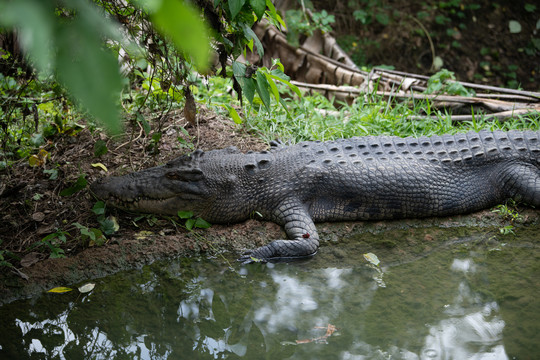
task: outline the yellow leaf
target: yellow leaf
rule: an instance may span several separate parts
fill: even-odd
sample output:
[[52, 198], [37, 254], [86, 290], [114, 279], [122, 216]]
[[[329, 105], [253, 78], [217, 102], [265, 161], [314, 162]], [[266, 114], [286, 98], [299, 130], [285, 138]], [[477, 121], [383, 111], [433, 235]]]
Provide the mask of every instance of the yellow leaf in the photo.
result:
[[93, 290], [95, 286], [95, 283], [88, 283], [78, 288], [79, 292], [83, 293], [87, 293]]
[[372, 253], [365, 253], [367, 254], [363, 254], [364, 258], [369, 262], [374, 265], [377, 266], [379, 265], [380, 261], [376, 255]]
[[139, 240], [143, 240], [150, 236], [154, 234], [152, 231], [147, 231], [143, 230], [136, 234], [136, 239]]
[[32, 167], [40, 166], [41, 165], [41, 161], [39, 157], [36, 155], [31, 155], [29, 158], [29, 165]]
[[113, 216], [109, 216], [108, 219], [109, 220], [112, 222], [113, 226], [113, 229], [116, 233], [118, 231], [120, 227], [118, 223], [116, 218]]
[[108, 170], [105, 165], [104, 165], [101, 163], [92, 163], [91, 166], [96, 167], [98, 167], [102, 169], [106, 172], [108, 172]]
[[50, 156], [49, 152], [42, 148], [39, 151], [38, 156], [43, 159], [45, 159], [49, 157], [50, 157]]
[[73, 290], [73, 289], [66, 287], [56, 287], [52, 289], [47, 292], [56, 293], [63, 293], [68, 292]]

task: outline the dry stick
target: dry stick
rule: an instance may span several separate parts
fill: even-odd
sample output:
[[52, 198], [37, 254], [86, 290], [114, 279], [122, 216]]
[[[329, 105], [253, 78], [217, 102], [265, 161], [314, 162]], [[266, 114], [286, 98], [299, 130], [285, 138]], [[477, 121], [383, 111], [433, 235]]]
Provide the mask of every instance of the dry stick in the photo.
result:
[[[462, 104], [482, 105], [493, 111], [510, 111], [514, 109], [525, 109], [536, 110], [540, 107], [534, 104], [527, 104], [516, 102], [510, 102], [501, 100], [485, 98], [443, 95], [424, 94], [412, 93], [400, 93], [379, 91], [375, 93], [381, 96], [403, 98], [411, 98], [423, 100], [429, 100], [441, 102], [459, 103]], [[324, 84], [312, 84], [295, 81], [294, 80], [290, 82], [299, 87], [303, 88], [319, 90], [327, 92], [338, 92], [351, 95], [354, 94], [359, 95], [365, 93], [356, 87], [348, 86], [340, 86]]]
[[[540, 111], [540, 108], [536, 109], [522, 109], [506, 111], [499, 112], [490, 114], [462, 115], [454, 115], [450, 118], [453, 122], [457, 122], [472, 121], [476, 117], [481, 117], [486, 120], [493, 118], [501, 121], [521, 115], [528, 115]], [[409, 119], [412, 120], [434, 120], [438, 117], [429, 116], [410, 116]]]
[[[540, 101], [540, 93], [538, 92], [527, 91], [519, 90], [504, 88], [493, 86], [477, 84], [473, 83], [450, 80], [448, 82], [455, 82], [470, 88], [503, 93], [523, 96], [531, 98], [536, 101]], [[394, 70], [391, 70], [375, 68], [374, 67], [373, 71], [383, 74], [392, 74], [415, 78], [427, 81], [430, 78], [427, 76], [415, 74]]]
[[404, 98], [410, 98], [435, 101], [440, 102], [444, 102], [475, 105], [481, 105], [492, 111], [509, 111], [517, 109], [540, 109], [540, 106], [532, 104], [528, 104], [504, 101], [495, 99], [488, 99], [475, 97], [471, 97], [443, 95], [419, 94], [415, 93], [408, 93], [400, 94], [385, 92], [377, 92], [377, 95]]
[[[500, 120], [519, 115], [523, 115], [532, 114], [536, 112], [540, 112], [540, 106], [535, 104], [527, 104], [503, 101], [492, 99], [484, 99], [476, 97], [420, 94], [415, 93], [411, 94], [400, 94], [389, 92], [384, 92], [380, 91], [375, 94], [390, 98], [394, 97], [401, 98], [406, 98], [422, 100], [431, 100], [435, 102], [477, 105], [482, 105], [495, 113], [484, 115], [487, 119], [493, 117]], [[327, 92], [338, 92], [350, 95], [359, 95], [363, 93], [359, 88], [348, 86], [340, 86], [324, 84], [311, 84], [294, 81], [290, 82], [301, 88], [310, 90], [315, 90]], [[453, 121], [464, 121], [473, 120], [473, 115], [455, 115], [451, 117]], [[417, 120], [434, 119], [434, 117], [429, 117], [413, 116], [409, 119]]]
[[[318, 60], [328, 62], [346, 69], [347, 70], [366, 76], [369, 74], [364, 71], [358, 69], [347, 65], [324, 55], [319, 54], [301, 46], [299, 47], [294, 47], [288, 43], [285, 35], [272, 26], [268, 26], [265, 30], [265, 32], [269, 32], [270, 37], [273, 41], [277, 41], [280, 45], [287, 47], [292, 53], [296, 52], [299, 56], [303, 51], [304, 55], [309, 54], [317, 58]], [[261, 21], [259, 26], [264, 26], [269, 23]]]
[[431, 70], [433, 71], [436, 69], [435, 64], [436, 55], [435, 52], [435, 48], [433, 42], [429, 33], [422, 23], [414, 17], [412, 16], [409, 17], [419, 25], [426, 35], [426, 36], [428, 39], [430, 46], [432, 57], [432, 61]]
[[[370, 73], [354, 68], [328, 57], [311, 51], [301, 46], [298, 48], [294, 47], [287, 42], [285, 35], [272, 26], [268, 26], [264, 32], [270, 32], [271, 38], [287, 48], [292, 52], [296, 52], [297, 54], [310, 55], [318, 60], [319, 63], [325, 62], [330, 63], [357, 74], [367, 77], [374, 73], [378, 73], [382, 76], [386, 76], [392, 81], [401, 84], [405, 80], [401, 77], [409, 77], [427, 82], [430, 77], [422, 75], [415, 74], [394, 70], [390, 70], [377, 68], [373, 68]], [[525, 100], [540, 101], [540, 92], [525, 91], [498, 87], [458, 81], [450, 80], [448, 82], [455, 82], [469, 88], [501, 93], [501, 97], [505, 94], [516, 95], [515, 100]], [[426, 87], [415, 85], [410, 87], [420, 91], [426, 90]], [[498, 96], [491, 94], [478, 94], [477, 97], [483, 97], [488, 98]], [[269, 23], [260, 22], [261, 26], [265, 26]]]

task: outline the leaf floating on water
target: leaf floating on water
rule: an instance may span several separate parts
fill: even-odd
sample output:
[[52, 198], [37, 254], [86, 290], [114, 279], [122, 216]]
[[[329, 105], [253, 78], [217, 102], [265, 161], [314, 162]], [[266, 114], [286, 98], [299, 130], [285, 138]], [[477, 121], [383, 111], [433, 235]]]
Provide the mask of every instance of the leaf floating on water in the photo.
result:
[[363, 254], [364, 258], [369, 262], [374, 265], [377, 266], [380, 264], [380, 261], [376, 255], [372, 253], [365, 253], [367, 254]]
[[66, 287], [56, 287], [54, 288], [49, 290], [48, 292], [53, 293], [63, 293], [68, 292], [73, 290], [73, 289]]
[[314, 327], [314, 329], [325, 329], [326, 331], [324, 335], [317, 337], [309, 339], [296, 340], [296, 345], [311, 343], [327, 344], [327, 338], [333, 335], [333, 334], [339, 329], [334, 326], [335, 325], [329, 324], [325, 327]]
[[79, 292], [82, 293], [87, 293], [93, 290], [95, 286], [95, 283], [88, 283], [78, 288]]

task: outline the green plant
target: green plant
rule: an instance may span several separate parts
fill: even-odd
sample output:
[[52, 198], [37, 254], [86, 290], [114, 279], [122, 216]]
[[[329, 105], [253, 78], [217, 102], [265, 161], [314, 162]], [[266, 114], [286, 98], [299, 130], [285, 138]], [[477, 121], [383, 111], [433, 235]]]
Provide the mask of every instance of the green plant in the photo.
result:
[[287, 25], [287, 38], [290, 44], [295, 46], [299, 46], [300, 37], [305, 36], [309, 37], [313, 35], [315, 31], [320, 31], [324, 33], [328, 33], [332, 31], [331, 24], [335, 23], [335, 17], [324, 10], [320, 12], [312, 12], [311, 20], [304, 10], [291, 9], [286, 11], [285, 16], [285, 21]]
[[100, 231], [105, 235], [111, 235], [119, 230], [119, 226], [117, 222], [115, 217], [111, 216], [107, 217], [105, 216], [106, 210], [106, 204], [102, 201], [97, 201], [92, 208], [92, 212], [96, 215], [98, 223], [100, 224]]
[[[251, 28], [254, 22], [265, 17], [272, 23], [286, 26], [270, 0], [198, 1], [196, 11], [187, 1], [167, 0], [156, 2], [115, 2], [100, 0], [91, 3], [85, 0], [66, 1], [60, 0], [21, 0], [0, 3], [0, 26], [5, 30], [17, 28], [23, 41], [22, 45], [28, 56], [27, 64], [18, 62], [22, 56], [3, 51], [2, 61], [12, 64], [12, 70], [0, 76], [0, 127], [2, 131], [3, 158], [0, 167], [10, 166], [12, 157], [28, 157], [52, 135], [78, 132], [82, 127], [71, 124], [87, 116], [86, 111], [110, 129], [119, 131], [120, 127], [118, 98], [132, 123], [142, 125], [145, 135], [161, 132], [161, 124], [154, 125], [145, 119], [149, 112], [160, 112], [153, 118], [160, 119], [173, 107], [183, 107], [185, 91], [190, 85], [202, 86], [199, 74], [206, 71], [211, 37], [218, 48], [219, 57], [222, 67], [221, 75], [226, 76], [225, 66], [228, 56], [236, 58], [248, 48], [263, 56], [263, 47]], [[121, 80], [118, 63], [119, 56], [126, 79]], [[33, 115], [36, 124], [24, 120], [28, 115]], [[71, 99], [80, 106], [80, 111], [74, 111]], [[200, 13], [204, 13], [208, 26], [202, 23]]]
[[506, 225], [508, 226], [501, 227], [499, 230], [502, 235], [508, 235], [510, 234], [515, 235], [514, 228], [514, 226], [512, 225]]
[[55, 232], [48, 235], [41, 240], [41, 242], [36, 243], [32, 248], [38, 247], [41, 245], [45, 245], [49, 248], [50, 252], [50, 258], [65, 258], [64, 251], [61, 246], [66, 243], [67, 238], [70, 234], [57, 228]]
[[[272, 68], [270, 69], [263, 67], [256, 68], [255, 74], [252, 69], [244, 64], [234, 61], [232, 66], [235, 78], [241, 86], [241, 91], [245, 96], [253, 108], [256, 93], [269, 114], [271, 111], [271, 95], [277, 103], [281, 104], [288, 114], [287, 106], [281, 97], [276, 81], [280, 82], [286, 85], [300, 97], [303, 96], [296, 86], [289, 82], [290, 78], [284, 74], [284, 70], [283, 66], [279, 61], [274, 59]], [[229, 111], [235, 110], [228, 106]]]
[[106, 238], [101, 230], [94, 228], [90, 228], [79, 223], [75, 221], [72, 225], [79, 229], [81, 236], [81, 240], [89, 246], [101, 246], [106, 242]]
[[495, 213], [497, 213], [505, 219], [510, 221], [513, 222], [519, 222], [523, 221], [523, 217], [519, 213], [516, 208], [516, 203], [512, 200], [505, 204], [501, 204], [495, 207], [492, 211]]
[[379, 0], [363, 0], [358, 2], [354, 1], [349, 1], [349, 6], [354, 9], [353, 14], [354, 19], [359, 22], [363, 25], [367, 25], [371, 24], [375, 19], [379, 24], [384, 26], [388, 25], [391, 19], [390, 15], [389, 15], [391, 7], [387, 4]]
[[[20, 260], [17, 256], [10, 251], [4, 249], [0, 249], [0, 270], [2, 267], [7, 268], [14, 268], [13, 264], [6, 259], [8, 257], [16, 260]], [[0, 241], [0, 245], [1, 245], [3, 241], [1, 238]]]
[[[277, 138], [294, 143], [306, 140], [327, 140], [357, 136], [372, 135], [380, 135], [415, 136], [462, 132], [481, 129], [496, 130], [525, 129], [540, 130], [540, 114], [516, 117], [500, 122], [492, 119], [488, 120], [483, 114], [476, 114], [472, 122], [453, 122], [451, 114], [432, 109], [430, 100], [411, 100], [401, 101], [395, 98], [389, 99], [377, 94], [375, 88], [373, 93], [357, 97], [352, 104], [340, 104], [339, 108], [335, 107], [333, 103], [322, 95], [304, 96], [298, 99], [283, 99], [287, 106], [288, 114], [283, 107], [272, 107], [270, 113], [262, 112], [247, 113], [245, 125], [257, 133], [268, 142]], [[430, 118], [412, 120], [411, 117], [424, 118], [427, 114]]]
[[445, 69], [443, 69], [438, 72], [430, 77], [427, 84], [427, 88], [425, 93], [429, 94], [436, 93], [445, 93], [451, 95], [470, 96], [474, 96], [475, 94], [473, 90], [466, 89], [464, 86], [457, 82], [453, 72], [449, 71]]
[[496, 207], [491, 211], [498, 214], [504, 219], [510, 221], [510, 224], [502, 227], [499, 229], [500, 233], [504, 235], [513, 234], [515, 235], [514, 228], [515, 228], [514, 224], [518, 223], [523, 221], [523, 217], [517, 210], [515, 201], [511, 200], [505, 204], [501, 204]]
[[321, 12], [313, 12], [312, 15], [312, 19], [314, 24], [316, 28], [320, 30], [324, 33], [328, 33], [332, 31], [331, 24], [335, 23], [335, 19], [334, 15], [329, 14], [326, 10], [322, 10]]
[[72, 185], [60, 191], [60, 195], [63, 196], [70, 196], [79, 191], [83, 189], [87, 186], [86, 174], [82, 173]]
[[144, 214], [136, 217], [132, 220], [132, 224], [137, 227], [139, 227], [138, 222], [142, 220], [145, 220], [148, 226], [152, 227], [158, 223], [158, 219], [155, 215], [151, 214]]
[[177, 214], [178, 218], [185, 220], [185, 228], [190, 231], [191, 231], [195, 228], [205, 229], [211, 227], [211, 224], [199, 217], [194, 217], [194, 215], [192, 211], [179, 211]]

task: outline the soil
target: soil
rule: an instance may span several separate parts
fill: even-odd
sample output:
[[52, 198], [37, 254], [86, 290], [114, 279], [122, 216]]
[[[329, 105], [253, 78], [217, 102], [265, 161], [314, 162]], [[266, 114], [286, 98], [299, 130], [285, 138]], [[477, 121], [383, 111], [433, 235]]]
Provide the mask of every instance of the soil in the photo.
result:
[[[435, 1], [415, 0], [399, 3], [383, 0], [372, 0], [359, 2], [341, 1], [333, 2], [313, 0], [315, 11], [326, 10], [335, 16], [335, 22], [332, 26], [334, 35], [340, 44], [358, 64], [374, 66], [382, 65], [393, 66], [396, 70], [419, 74], [429, 75], [437, 71], [431, 67], [434, 56], [442, 59], [442, 67], [455, 73], [457, 80], [495, 86], [518, 88], [533, 91], [540, 91], [540, 6], [534, 2], [506, 1], [469, 0], [465, 1]], [[354, 19], [354, 10], [360, 10], [366, 13], [365, 23]], [[517, 21], [521, 27], [519, 32], [510, 32], [509, 21]]]

